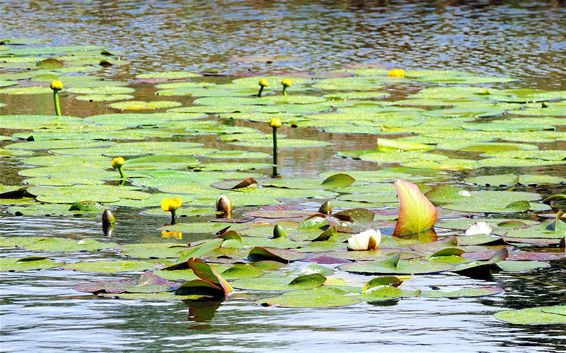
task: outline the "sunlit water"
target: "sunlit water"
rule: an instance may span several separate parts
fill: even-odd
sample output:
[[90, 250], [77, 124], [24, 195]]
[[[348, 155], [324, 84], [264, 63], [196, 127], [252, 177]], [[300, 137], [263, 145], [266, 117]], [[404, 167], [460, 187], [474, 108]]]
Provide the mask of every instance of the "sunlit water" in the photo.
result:
[[[377, 1], [193, 1], [184, 3], [169, 1], [134, 2], [78, 1], [0, 1], [0, 37], [31, 37], [48, 39], [57, 44], [100, 44], [120, 53], [132, 63], [109, 72], [125, 79], [144, 71], [172, 69], [202, 70], [215, 68], [229, 74], [252, 72], [319, 71], [361, 63], [420, 69], [459, 69], [484, 74], [502, 74], [521, 78], [517, 86], [556, 89], [564, 87], [564, 11], [558, 1], [536, 2], [477, 1], [471, 2], [446, 1], [417, 3]], [[565, 352], [566, 334], [563, 326], [521, 327], [497, 322], [490, 315], [501, 309], [565, 303], [565, 264], [554, 262], [552, 268], [521, 275], [496, 275], [493, 281], [475, 281], [457, 276], [423, 276], [409, 281], [412, 286], [494, 284], [507, 290], [500, 296], [457, 300], [413, 298], [380, 306], [364, 304], [332, 309], [287, 309], [258, 307], [243, 293], [237, 293], [226, 303], [189, 308], [181, 303], [155, 303], [101, 299], [71, 290], [76, 283], [92, 280], [93, 275], [69, 271], [49, 271], [3, 274], [0, 288], [2, 352], [102, 352], [113, 351], [178, 352]], [[337, 150], [371, 148], [374, 137], [334, 135], [312, 131], [288, 132], [312, 139], [333, 139], [334, 146], [313, 152], [283, 155], [283, 175], [310, 176], [339, 167], [361, 169], [372, 167], [359, 161], [347, 161], [332, 157]], [[0, 216], [0, 235], [40, 235], [103, 238], [96, 220]], [[140, 217], [133, 213], [123, 215], [113, 240], [123, 243], [158, 239], [158, 227], [167, 221], [163, 218]], [[50, 113], [50, 101], [25, 104], [21, 97], [13, 112], [3, 108], [2, 113]], [[107, 112], [105, 107], [73, 101], [73, 106], [63, 106], [64, 111], [81, 116]], [[0, 183], [19, 182], [17, 168], [2, 161]], [[152, 90], [141, 85], [135, 94], [148, 97]], [[71, 259], [75, 261], [102, 255], [78, 254]], [[22, 251], [6, 254], [14, 257], [28, 254]]]

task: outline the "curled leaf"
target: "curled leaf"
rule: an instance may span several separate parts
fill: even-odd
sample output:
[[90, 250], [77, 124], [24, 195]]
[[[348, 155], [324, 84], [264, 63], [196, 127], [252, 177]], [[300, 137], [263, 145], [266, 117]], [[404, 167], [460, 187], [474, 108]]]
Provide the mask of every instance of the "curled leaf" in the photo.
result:
[[419, 189], [416, 185], [406, 181], [398, 180], [394, 183], [399, 199], [400, 207], [399, 214], [393, 235], [400, 236], [419, 233], [431, 229], [437, 221], [437, 209]]

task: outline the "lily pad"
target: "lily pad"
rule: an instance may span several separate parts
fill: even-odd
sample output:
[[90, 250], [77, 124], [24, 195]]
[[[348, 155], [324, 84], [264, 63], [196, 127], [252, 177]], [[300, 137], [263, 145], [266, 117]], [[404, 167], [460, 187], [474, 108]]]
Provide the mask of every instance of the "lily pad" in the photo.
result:
[[64, 264], [63, 262], [57, 262], [52, 260], [45, 257], [26, 257], [22, 258], [0, 257], [0, 272], [21, 272], [31, 270], [36, 270], [47, 269], [51, 268], [58, 267]]
[[286, 307], [305, 308], [310, 307], [314, 308], [346, 306], [357, 304], [361, 301], [361, 296], [352, 294], [353, 293], [336, 288], [321, 287], [312, 290], [302, 291], [295, 291], [286, 293], [278, 297], [268, 298], [257, 301], [257, 303], [263, 306], [275, 306]]
[[517, 325], [547, 325], [566, 324], [566, 315], [558, 314], [559, 311], [561, 314], [566, 306], [562, 305], [556, 306], [546, 306], [534, 308], [529, 308], [518, 310], [501, 311], [493, 315], [495, 319]]

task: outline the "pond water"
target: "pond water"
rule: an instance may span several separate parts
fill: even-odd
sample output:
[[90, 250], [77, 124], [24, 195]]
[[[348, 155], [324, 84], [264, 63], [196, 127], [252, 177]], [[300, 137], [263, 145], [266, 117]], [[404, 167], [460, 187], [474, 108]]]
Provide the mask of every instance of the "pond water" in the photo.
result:
[[[519, 81], [500, 84], [501, 88], [531, 88], [558, 91], [565, 87], [564, 56], [564, 10], [559, 1], [445, 1], [412, 3], [403, 1], [187, 1], [116, 1], [18, 1], [0, 1], [0, 38], [31, 38], [48, 40], [50, 45], [102, 45], [128, 62], [95, 74], [106, 79], [129, 80], [136, 100], [175, 100], [188, 107], [194, 100], [189, 97], [155, 97], [154, 82], [134, 79], [137, 74], [153, 71], [178, 70], [219, 72], [227, 76], [208, 78], [222, 84], [237, 76], [282, 73], [317, 73], [365, 64], [380, 67], [422, 70], [460, 70], [482, 75], [512, 76]], [[408, 288], [422, 288], [440, 285], [448, 287], [493, 285], [505, 289], [503, 294], [487, 297], [431, 300], [419, 297], [387, 302], [332, 308], [283, 308], [258, 306], [250, 293], [241, 290], [223, 303], [194, 303], [104, 299], [73, 290], [74, 285], [87, 281], [133, 277], [129, 275], [91, 274], [68, 270], [49, 270], [3, 273], [0, 286], [2, 352], [105, 352], [110, 351], [187, 352], [565, 352], [565, 325], [526, 326], [512, 325], [493, 319], [492, 314], [500, 310], [566, 304], [566, 262], [553, 260], [550, 267], [523, 273], [500, 272], [486, 281], [452, 274], [433, 274], [413, 277]], [[287, 137], [332, 142], [331, 146], [283, 151], [280, 172], [285, 177], [314, 178], [323, 172], [335, 170], [378, 170], [376, 163], [335, 156], [340, 151], [375, 149], [375, 134], [335, 133], [307, 127], [282, 129]], [[47, 236], [107, 240], [100, 230], [100, 220], [92, 217], [60, 217], [18, 216], [5, 212], [0, 214], [0, 236]], [[138, 209], [117, 208], [118, 224], [110, 240], [119, 244], [161, 242], [160, 229], [167, 220], [156, 213], [140, 215]], [[51, 95], [0, 95], [0, 115], [25, 114], [52, 114]], [[75, 100], [63, 95], [62, 109], [66, 115], [82, 117], [117, 112], [106, 104]], [[1, 256], [17, 257], [46, 255], [55, 260], [71, 261], [113, 258], [113, 254], [97, 253], [56, 254], [4, 248]], [[19, 185], [26, 177], [19, 174], [24, 168], [19, 158], [0, 158], [0, 185]], [[493, 168], [489, 174], [519, 173], [544, 174], [559, 177], [566, 175], [564, 164], [525, 168]], [[194, 141], [222, 150], [247, 149], [222, 142], [214, 135], [167, 139], [171, 141]], [[223, 126], [247, 127], [269, 132], [267, 124], [243, 120], [225, 121], [209, 117]], [[409, 84], [389, 88], [390, 100], [402, 99], [422, 87]], [[545, 195], [564, 193], [564, 184], [527, 188]], [[564, 150], [564, 135], [560, 140], [536, 145], [542, 149]], [[455, 182], [480, 174], [465, 169], [450, 176]], [[306, 200], [305, 207], [316, 211], [320, 201]], [[19, 131], [3, 129], [0, 120], [0, 135], [8, 136]], [[0, 66], [0, 73], [12, 72], [10, 67]], [[543, 250], [560, 254], [560, 249], [553, 247]], [[0, 141], [0, 148], [15, 141]], [[531, 212], [517, 217], [530, 219]], [[189, 217], [180, 222], [199, 221]]]

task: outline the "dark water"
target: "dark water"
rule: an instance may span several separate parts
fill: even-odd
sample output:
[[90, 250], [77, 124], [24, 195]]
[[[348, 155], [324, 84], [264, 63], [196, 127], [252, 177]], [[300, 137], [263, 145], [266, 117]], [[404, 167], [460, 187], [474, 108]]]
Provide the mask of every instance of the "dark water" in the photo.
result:
[[[48, 39], [56, 44], [100, 44], [120, 53], [131, 63], [109, 73], [123, 79], [144, 71], [172, 69], [202, 70], [218, 69], [226, 73], [304, 71], [327, 70], [360, 63], [419, 69], [454, 69], [514, 76], [523, 80], [517, 86], [562, 89], [565, 81], [565, 13], [559, 1], [437, 1], [433, 2], [343, 1], [144, 1], [0, 1], [0, 37], [28, 37]], [[565, 352], [566, 336], [564, 326], [520, 327], [497, 322], [490, 315], [502, 309], [565, 303], [565, 264], [554, 263], [552, 268], [521, 275], [496, 275], [493, 281], [475, 281], [452, 275], [413, 278], [409, 284], [422, 288], [428, 285], [456, 285], [495, 284], [507, 290], [503, 296], [454, 300], [414, 298], [382, 306], [362, 304], [336, 309], [287, 309], [258, 307], [241, 293], [226, 303], [189, 308], [181, 303], [155, 303], [98, 299], [72, 291], [74, 284], [93, 279], [93, 275], [67, 271], [49, 271], [3, 274], [0, 289], [2, 352], [325, 352]], [[45, 235], [101, 238], [99, 223], [94, 220], [0, 216], [0, 235]], [[306, 132], [300, 136], [316, 139], [334, 139], [334, 147], [301, 157], [284, 155], [284, 175], [315, 175], [345, 162], [331, 157], [335, 150], [368, 148], [374, 139]], [[157, 227], [164, 223], [163, 218], [141, 217], [134, 213], [124, 214], [114, 238], [118, 243], [159, 238]], [[62, 107], [65, 112], [82, 116], [105, 112], [104, 107], [75, 102], [75, 106]], [[0, 159], [0, 182], [18, 182], [17, 166]], [[51, 109], [50, 104], [25, 104], [22, 97], [13, 114]], [[364, 169], [365, 165], [353, 163], [352, 168]], [[93, 258], [88, 253], [73, 259]]]

